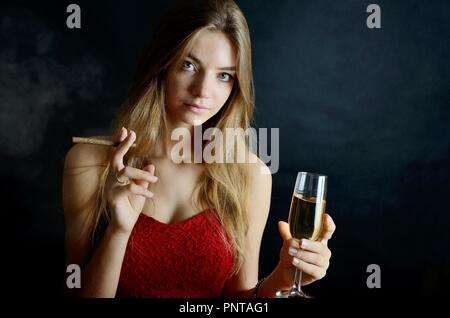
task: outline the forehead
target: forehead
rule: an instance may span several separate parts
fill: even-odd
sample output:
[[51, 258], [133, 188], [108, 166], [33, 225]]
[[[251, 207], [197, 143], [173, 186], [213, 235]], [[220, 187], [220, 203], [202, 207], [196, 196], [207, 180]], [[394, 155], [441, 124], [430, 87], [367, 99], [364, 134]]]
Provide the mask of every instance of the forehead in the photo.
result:
[[222, 32], [215, 32], [207, 30], [202, 30], [197, 34], [193, 40], [191, 48], [188, 53], [194, 56], [200, 60], [204, 66], [213, 67], [219, 67], [236, 66], [236, 50], [227, 35]]

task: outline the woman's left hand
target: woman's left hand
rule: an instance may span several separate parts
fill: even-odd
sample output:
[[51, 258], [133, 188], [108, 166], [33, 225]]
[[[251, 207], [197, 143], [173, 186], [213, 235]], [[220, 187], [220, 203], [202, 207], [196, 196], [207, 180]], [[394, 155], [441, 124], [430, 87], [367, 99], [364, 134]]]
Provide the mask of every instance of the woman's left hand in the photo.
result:
[[302, 271], [302, 280], [301, 285], [307, 285], [324, 277], [329, 266], [330, 262], [331, 252], [327, 245], [328, 241], [332, 236], [336, 228], [332, 219], [328, 214], [324, 214], [323, 224], [323, 228], [318, 240], [314, 241], [303, 239], [299, 242], [293, 239], [289, 229], [288, 223], [280, 221], [278, 224], [280, 234], [284, 242], [280, 252], [280, 260], [278, 268], [281, 272], [283, 283], [288, 286], [292, 286], [295, 269], [296, 268]]

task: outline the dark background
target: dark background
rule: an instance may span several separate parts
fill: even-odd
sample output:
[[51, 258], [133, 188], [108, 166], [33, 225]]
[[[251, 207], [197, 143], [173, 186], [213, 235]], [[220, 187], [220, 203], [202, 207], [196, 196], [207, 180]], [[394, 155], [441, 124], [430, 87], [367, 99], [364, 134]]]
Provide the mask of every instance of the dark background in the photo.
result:
[[[387, 295], [440, 296], [449, 295], [450, 271], [449, 241], [450, 149], [450, 17], [450, 1], [375, 1], [381, 8], [381, 29], [367, 29], [366, 22], [368, 1], [237, 1], [247, 18], [252, 36], [255, 84], [257, 100], [255, 127], [280, 128], [280, 169], [273, 177], [272, 207], [262, 243], [260, 277], [268, 275], [276, 264], [281, 243], [277, 229], [277, 220], [286, 220], [297, 170], [320, 172], [329, 175], [328, 210], [338, 226], [330, 245], [333, 254], [326, 278], [304, 289], [321, 298], [354, 294], [370, 296], [380, 292]], [[159, 16], [170, 6], [162, 1], [76, 1], [81, 7], [81, 29], [67, 29], [66, 24], [68, 1], [3, 2], [0, 6], [0, 123], [1, 189], [3, 201], [4, 265], [3, 279], [13, 284], [12, 290], [23, 295], [60, 296], [65, 276], [63, 253], [63, 214], [61, 200], [61, 181], [64, 156], [71, 145], [71, 136], [86, 136], [108, 133], [119, 106], [124, 99], [133, 73]], [[369, 290], [366, 286], [368, 264], [378, 264], [381, 268], [381, 291]]]

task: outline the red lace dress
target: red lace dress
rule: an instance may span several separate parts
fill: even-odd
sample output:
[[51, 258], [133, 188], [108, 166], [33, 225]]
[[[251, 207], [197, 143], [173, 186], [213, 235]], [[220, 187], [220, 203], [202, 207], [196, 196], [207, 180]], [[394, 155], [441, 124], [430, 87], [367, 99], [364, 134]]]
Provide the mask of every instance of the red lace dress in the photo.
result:
[[162, 223], [153, 218], [141, 213], [129, 239], [122, 266], [116, 297], [220, 297], [226, 280], [233, 264], [233, 254], [226, 246], [220, 234], [225, 233], [223, 228], [211, 210], [206, 210], [196, 215], [179, 223], [168, 224]]

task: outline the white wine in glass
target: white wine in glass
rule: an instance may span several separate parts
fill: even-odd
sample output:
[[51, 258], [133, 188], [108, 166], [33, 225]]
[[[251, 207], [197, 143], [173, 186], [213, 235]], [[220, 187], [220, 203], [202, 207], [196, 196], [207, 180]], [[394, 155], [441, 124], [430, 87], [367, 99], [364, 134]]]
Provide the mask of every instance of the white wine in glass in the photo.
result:
[[[322, 230], [323, 222], [323, 214], [325, 213], [326, 201], [327, 176], [323, 175], [306, 172], [298, 172], [291, 203], [288, 222], [291, 234], [294, 239], [298, 241], [302, 239], [317, 240]], [[288, 290], [277, 292], [276, 297], [283, 298], [310, 297], [301, 290], [301, 280], [302, 272], [296, 268], [293, 286]]]

